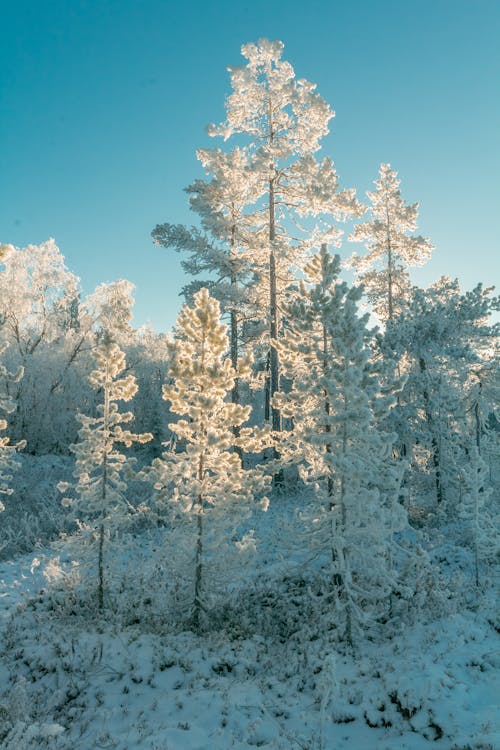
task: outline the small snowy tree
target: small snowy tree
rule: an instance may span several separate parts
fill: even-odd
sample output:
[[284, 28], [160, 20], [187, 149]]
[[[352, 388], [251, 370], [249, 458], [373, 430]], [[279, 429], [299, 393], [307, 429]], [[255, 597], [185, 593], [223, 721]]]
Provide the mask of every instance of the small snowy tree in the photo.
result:
[[[8, 495], [12, 494], [12, 490], [9, 485], [9, 481], [12, 477], [12, 471], [17, 468], [18, 463], [15, 459], [15, 454], [18, 449], [23, 447], [24, 443], [20, 442], [16, 445], [11, 445], [8, 436], [0, 436], [0, 495], [4, 494]], [[23, 373], [21, 368], [15, 375], [8, 372], [4, 366], [0, 363], [0, 410], [6, 413], [14, 412], [16, 408], [16, 404], [9, 395], [8, 388], [9, 383], [17, 382], [22, 377]], [[7, 426], [6, 420], [0, 418], [0, 431], [6, 430]], [[0, 346], [0, 358], [7, 347], [5, 344]], [[4, 510], [4, 506], [0, 499], [0, 511]]]
[[293, 432], [283, 434], [280, 447], [283, 456], [299, 465], [303, 480], [314, 487], [315, 500], [308, 516], [305, 531], [312, 554], [321, 556], [329, 568], [335, 612], [344, 618], [345, 638], [352, 643], [357, 631], [368, 621], [372, 621], [382, 614], [396, 583], [396, 575], [391, 566], [393, 534], [405, 527], [405, 513], [396, 501], [402, 472], [391, 456], [393, 437], [379, 429], [378, 424], [393, 402], [393, 395], [381, 388], [382, 363], [373, 361], [369, 344], [372, 334], [367, 327], [367, 315], [359, 317], [357, 307], [363, 290], [338, 281], [340, 262], [338, 255], [332, 258], [324, 246], [305, 268], [306, 278], [300, 284], [297, 298], [287, 310], [289, 329], [277, 345], [282, 359], [285, 375], [293, 381], [290, 391], [276, 396], [276, 401], [283, 414], [293, 419]]
[[367, 194], [371, 202], [372, 220], [356, 226], [349, 239], [354, 242], [364, 242], [368, 250], [367, 256], [358, 257], [355, 253], [351, 259], [351, 264], [364, 286], [375, 311], [383, 321], [390, 320], [401, 311], [403, 303], [407, 300], [410, 289], [407, 267], [422, 265], [430, 257], [433, 247], [428, 238], [410, 235], [417, 228], [418, 203], [407, 205], [401, 197], [397, 172], [391, 169], [389, 164], [380, 164], [379, 179], [375, 180], [376, 190]]
[[[133, 509], [127, 501], [124, 494], [127, 485], [123, 477], [124, 470], [130, 466], [131, 461], [116, 446], [122, 444], [129, 447], [136, 443], [146, 443], [153, 437], [149, 433], [135, 434], [121, 426], [134, 420], [132, 412], [120, 412], [118, 402], [131, 400], [138, 389], [133, 375], [119, 377], [126, 367], [125, 356], [116, 344], [105, 335], [95, 354], [97, 368], [91, 373], [89, 380], [93, 388], [101, 394], [102, 402], [98, 408], [99, 416], [91, 417], [81, 414], [77, 415], [81, 425], [78, 442], [70, 447], [76, 457], [75, 477], [78, 481], [73, 487], [76, 498], [64, 497], [63, 504], [71, 507], [78, 525], [80, 541], [91, 549], [91, 555], [97, 549], [98, 609], [103, 611], [105, 591], [105, 562], [104, 543], [128, 520]], [[61, 482], [59, 489], [65, 493], [70, 485]]]
[[494, 558], [500, 551], [500, 536], [498, 523], [495, 519], [491, 505], [490, 507], [491, 490], [489, 486], [487, 466], [480, 456], [478, 448], [475, 444], [470, 449], [467, 463], [462, 466], [462, 479], [464, 486], [459, 512], [460, 517], [467, 525], [470, 536], [471, 546], [473, 551], [475, 584], [478, 588], [480, 584], [480, 563], [485, 560]]
[[[243, 470], [240, 455], [234, 450], [237, 446], [246, 451], [259, 451], [267, 440], [264, 432], [242, 426], [249, 417], [250, 407], [227, 401], [236, 377], [246, 377], [250, 372], [250, 359], [240, 359], [236, 371], [227, 357], [228, 345], [227, 327], [221, 323], [219, 303], [211, 297], [205, 288], [195, 294], [193, 307], [184, 306], [178, 318], [172, 347], [172, 362], [170, 372], [174, 384], [163, 387], [163, 397], [170, 402], [172, 412], [183, 418], [169, 426], [184, 449], [177, 453], [168, 451], [154, 461], [150, 470], [146, 474], [154, 484], [160, 509], [170, 517], [175, 525], [176, 545], [180, 546], [179, 535], [183, 527], [186, 534], [185, 543], [193, 572], [194, 592], [190, 603], [194, 627], [199, 629], [203, 612], [216, 582], [207, 576], [206, 569], [224, 568], [227, 575], [229, 549], [243, 551], [254, 544], [251, 531], [235, 544], [236, 530], [248, 516], [256, 499], [265, 491], [268, 481], [260, 468]], [[235, 436], [233, 427], [239, 427], [239, 435]], [[260, 501], [267, 507], [265, 498]]]

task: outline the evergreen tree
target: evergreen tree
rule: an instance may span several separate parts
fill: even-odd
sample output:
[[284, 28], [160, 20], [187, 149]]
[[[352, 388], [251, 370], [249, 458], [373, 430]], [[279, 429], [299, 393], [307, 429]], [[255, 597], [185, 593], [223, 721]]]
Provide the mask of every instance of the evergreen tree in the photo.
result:
[[376, 190], [367, 194], [371, 202], [372, 220], [356, 226], [349, 239], [354, 242], [364, 242], [368, 250], [367, 256], [359, 257], [354, 253], [350, 263], [365, 286], [368, 297], [375, 311], [383, 321], [392, 320], [401, 310], [409, 295], [410, 285], [407, 269], [412, 266], [421, 265], [427, 261], [434, 247], [427, 238], [411, 235], [417, 227], [418, 203], [407, 205], [401, 197], [397, 172], [391, 169], [389, 164], [380, 164], [379, 179], [375, 181]]
[[495, 519], [490, 502], [492, 491], [489, 485], [487, 466], [481, 457], [477, 446], [473, 445], [470, 449], [467, 463], [463, 464], [461, 471], [464, 490], [460, 504], [459, 515], [466, 524], [470, 537], [470, 541], [473, 552], [475, 585], [479, 588], [480, 582], [480, 562], [488, 559], [492, 560], [500, 551], [500, 537], [498, 523]]
[[[178, 318], [171, 350], [172, 360], [170, 372], [174, 384], [163, 387], [163, 397], [171, 403], [170, 410], [182, 418], [169, 426], [184, 449], [179, 452], [166, 451], [161, 458], [155, 459], [147, 475], [154, 484], [160, 508], [176, 522], [176, 546], [180, 545], [180, 528], [184, 527], [193, 574], [194, 591], [191, 606], [194, 628], [200, 628], [202, 615], [216, 581], [207, 579], [206, 567], [213, 568], [218, 559], [227, 572], [229, 548], [235, 549], [234, 536], [238, 527], [248, 517], [256, 498], [263, 493], [268, 481], [260, 468], [243, 470], [240, 456], [234, 450], [237, 446], [246, 451], [259, 451], [267, 441], [266, 433], [242, 426], [249, 418], [250, 408], [226, 400], [233, 387], [235, 378], [250, 375], [251, 359], [239, 359], [237, 371], [226, 357], [228, 348], [227, 327], [220, 322], [220, 306], [203, 288], [194, 295], [194, 307], [184, 306]], [[238, 543], [240, 548], [253, 545], [251, 533]], [[234, 435], [234, 427], [240, 428], [238, 437]], [[267, 507], [265, 497], [261, 502]]]
[[[386, 328], [382, 343], [382, 354], [391, 356], [395, 354], [405, 358], [406, 382], [390, 420], [393, 428], [403, 427], [404, 431], [399, 437], [406, 445], [414, 482], [423, 474], [432, 479], [437, 506], [443, 508], [447, 498], [451, 503], [458, 492], [458, 475], [461, 464], [467, 461], [467, 450], [478, 440], [478, 425], [473, 407], [469, 400], [477, 383], [475, 372], [486, 365], [496, 371], [498, 366], [488, 353], [493, 348], [500, 329], [498, 324], [490, 325], [488, 319], [492, 310], [498, 308], [499, 300], [492, 295], [492, 289], [479, 285], [471, 291], [462, 294], [457, 281], [444, 277], [426, 290], [413, 288], [411, 300], [406, 310]], [[419, 486], [420, 494], [425, 487]], [[448, 503], [446, 510], [452, 509]]]
[[[248, 212], [248, 205], [258, 199], [258, 176], [252, 168], [246, 149], [236, 148], [227, 154], [219, 149], [197, 151], [197, 155], [211, 180], [198, 179], [185, 189], [190, 196], [190, 207], [200, 217], [202, 230], [166, 223], [156, 226], [152, 233], [155, 244], [185, 253], [188, 257], [182, 261], [182, 268], [191, 276], [207, 275], [188, 284], [182, 291], [190, 304], [195, 292], [205, 286], [220, 303], [222, 311], [229, 314], [231, 363], [235, 369], [242, 347], [242, 328], [245, 323], [258, 316], [255, 306], [251, 307], [249, 294], [254, 278], [255, 239], [251, 230], [255, 223], [254, 215]], [[232, 393], [232, 401], [239, 404], [240, 396], [236, 378]]]
[[[99, 416], [91, 417], [81, 414], [77, 415], [81, 424], [78, 442], [70, 447], [76, 457], [74, 498], [66, 497], [62, 503], [72, 508], [79, 528], [79, 541], [89, 548], [93, 556], [97, 546], [98, 609], [103, 611], [105, 594], [105, 542], [129, 519], [132, 508], [123, 495], [127, 485], [123, 477], [124, 469], [130, 466], [131, 462], [118, 448], [118, 443], [130, 447], [135, 443], [147, 443], [152, 437], [150, 433], [135, 434], [121, 426], [134, 420], [132, 412], [120, 412], [118, 402], [131, 400], [137, 391], [134, 375], [119, 377], [126, 365], [124, 354], [109, 336], [105, 335], [95, 354], [97, 367], [89, 377], [90, 384], [102, 395], [102, 402], [98, 408]], [[67, 492], [69, 485], [62, 482], [59, 486], [60, 492]]]
[[359, 287], [348, 288], [347, 283], [338, 281], [340, 257], [331, 257], [325, 245], [305, 268], [305, 280], [300, 282], [297, 298], [287, 309], [288, 330], [277, 345], [286, 375], [292, 382], [290, 393], [279, 393], [275, 398], [284, 415], [293, 419], [294, 427], [292, 433], [283, 433], [280, 449], [284, 458], [299, 464], [302, 480], [314, 487], [315, 498], [306, 531], [314, 554], [321, 552], [328, 561], [336, 614], [344, 617], [345, 638], [351, 643], [363, 624], [381, 615], [396, 584], [396, 576], [390, 565], [394, 531], [404, 528], [406, 515], [397, 501], [401, 472], [391, 455], [393, 437], [379, 429], [378, 424], [393, 403], [392, 393], [383, 391], [380, 380], [383, 365], [373, 361], [369, 344], [372, 334], [367, 327], [368, 314], [359, 318], [357, 307], [363, 290]]
[[[332, 161], [328, 158], [318, 161], [314, 155], [320, 148], [319, 140], [328, 133], [328, 123], [334, 115], [327, 103], [315, 90], [315, 85], [303, 79], [296, 79], [292, 66], [282, 59], [283, 43], [262, 39], [256, 44], [250, 43], [242, 46], [242, 54], [248, 62], [244, 67], [229, 67], [232, 90], [226, 101], [226, 121], [218, 126], [210, 125], [209, 134], [227, 139], [241, 135], [248, 139], [247, 148], [254, 174], [258, 179], [254, 202], [255, 208], [260, 209], [260, 219], [257, 229], [261, 250], [255, 257], [259, 276], [258, 305], [267, 296], [267, 318], [270, 380], [268, 394], [274, 394], [280, 390], [280, 369], [277, 349], [273, 342], [279, 339], [282, 333], [281, 312], [286, 296], [295, 280], [295, 270], [303, 265], [304, 259], [321, 241], [338, 242], [341, 232], [330, 222], [361, 214], [363, 210], [351, 190], [338, 190], [338, 179]], [[281, 421], [276, 404], [272, 409], [272, 426], [275, 431], [281, 431]], [[314, 220], [304, 233], [303, 223], [309, 219]]]

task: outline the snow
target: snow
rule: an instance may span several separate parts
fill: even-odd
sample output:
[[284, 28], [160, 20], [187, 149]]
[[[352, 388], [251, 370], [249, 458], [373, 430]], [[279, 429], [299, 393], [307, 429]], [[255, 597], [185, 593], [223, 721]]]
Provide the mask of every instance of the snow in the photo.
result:
[[[229, 629], [201, 634], [149, 627], [147, 621], [125, 627], [108, 620], [90, 620], [70, 613], [48, 594], [42, 564], [32, 566], [33, 555], [0, 564], [0, 626], [3, 644], [0, 665], [0, 746], [6, 750], [67, 749], [107, 747], [119, 750], [207, 750], [211, 748], [316, 748], [392, 750], [425, 750], [429, 748], [497, 750], [500, 746], [500, 728], [497, 717], [500, 684], [498, 636], [498, 612], [493, 589], [486, 590], [473, 608], [416, 624], [378, 642], [365, 641], [354, 654], [305, 627], [286, 638], [256, 635], [244, 637]], [[38, 560], [50, 559], [50, 548], [38, 553]]]

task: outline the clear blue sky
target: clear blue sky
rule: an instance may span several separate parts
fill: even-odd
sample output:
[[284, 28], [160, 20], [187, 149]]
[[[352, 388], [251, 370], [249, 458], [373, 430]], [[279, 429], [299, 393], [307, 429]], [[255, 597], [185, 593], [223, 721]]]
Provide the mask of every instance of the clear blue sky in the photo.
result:
[[499, 281], [500, 155], [500, 2], [496, 0], [277, 0], [213, 0], [177, 2], [153, 0], [1, 0], [0, 37], [0, 241], [23, 245], [55, 237], [71, 269], [80, 276], [87, 292], [99, 283], [124, 276], [136, 284], [136, 324], [151, 321], [158, 330], [171, 327], [181, 302], [178, 295], [183, 281], [177, 254], [152, 246], [149, 233], [157, 222], [192, 222], [183, 188], [202, 173], [195, 156], [196, 147], [217, 145], [205, 135], [206, 123], [224, 119], [224, 97], [230, 92], [226, 65], [242, 63], [240, 44], [263, 37], [282, 40], [297, 75], [313, 81], [338, 114], [321, 152], [334, 158], [343, 187], [356, 187], [361, 198], [370, 187], [382, 160], [399, 170], [404, 198], [421, 202], [419, 232], [430, 236], [436, 247], [433, 260], [412, 278], [424, 286], [444, 274], [458, 276], [464, 287]]

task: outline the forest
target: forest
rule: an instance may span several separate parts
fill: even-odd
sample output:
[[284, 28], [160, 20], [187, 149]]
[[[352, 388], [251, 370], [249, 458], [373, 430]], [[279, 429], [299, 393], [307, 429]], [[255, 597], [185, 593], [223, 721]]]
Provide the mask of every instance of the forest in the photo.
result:
[[404, 175], [383, 162], [366, 197], [342, 186], [332, 158], [319, 154], [335, 113], [310, 82], [297, 76], [280, 43], [263, 39], [242, 46], [243, 65], [231, 68], [224, 122], [207, 126], [216, 146], [196, 151], [202, 176], [186, 187], [194, 225], [185, 226], [166, 214], [152, 230], [152, 252], [178, 253], [190, 282], [182, 290], [184, 302], [172, 332], [133, 327], [134, 284], [124, 279], [103, 283], [86, 296], [53, 238], [23, 247], [0, 244], [0, 747], [9, 750], [94, 747], [187, 750], [198, 748], [367, 748], [495, 750], [500, 734], [494, 723], [494, 693], [499, 688], [497, 576], [499, 551], [500, 428], [498, 342], [500, 301], [493, 288], [474, 279], [466, 291], [451, 274], [422, 289], [412, 284], [411, 272], [435, 253], [432, 239], [418, 234], [418, 204], [405, 202]]

